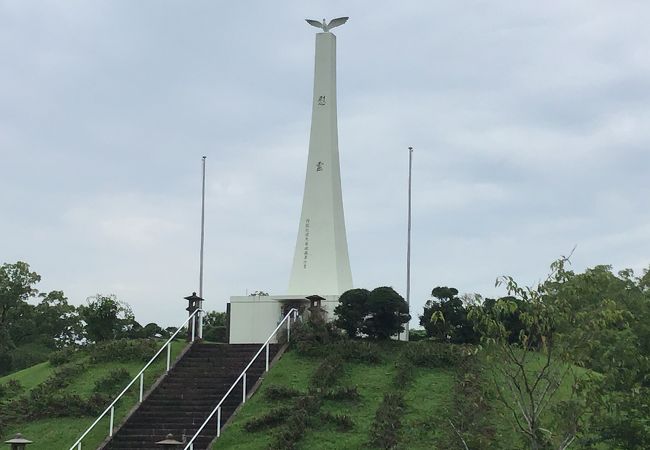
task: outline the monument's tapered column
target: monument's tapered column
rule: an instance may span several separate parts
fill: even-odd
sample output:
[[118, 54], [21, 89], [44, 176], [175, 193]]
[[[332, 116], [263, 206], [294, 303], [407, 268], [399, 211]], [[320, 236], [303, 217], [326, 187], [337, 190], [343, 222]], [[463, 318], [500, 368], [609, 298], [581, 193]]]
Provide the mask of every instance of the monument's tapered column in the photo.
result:
[[288, 293], [300, 295], [339, 295], [352, 287], [352, 281], [346, 235], [342, 198], [338, 144], [336, 90], [336, 37], [330, 31], [316, 34], [315, 72], [312, 117], [306, 178], [301, 216]]

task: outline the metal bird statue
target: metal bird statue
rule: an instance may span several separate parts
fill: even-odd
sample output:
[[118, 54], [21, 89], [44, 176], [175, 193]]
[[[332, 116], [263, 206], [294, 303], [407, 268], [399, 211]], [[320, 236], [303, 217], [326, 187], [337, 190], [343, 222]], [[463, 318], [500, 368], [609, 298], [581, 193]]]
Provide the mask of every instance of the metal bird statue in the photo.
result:
[[318, 20], [305, 19], [307, 23], [313, 26], [321, 29], [325, 32], [329, 32], [329, 30], [335, 27], [342, 25], [348, 21], [349, 17], [342, 17], [331, 20], [328, 24], [324, 18], [322, 22], [316, 21]]

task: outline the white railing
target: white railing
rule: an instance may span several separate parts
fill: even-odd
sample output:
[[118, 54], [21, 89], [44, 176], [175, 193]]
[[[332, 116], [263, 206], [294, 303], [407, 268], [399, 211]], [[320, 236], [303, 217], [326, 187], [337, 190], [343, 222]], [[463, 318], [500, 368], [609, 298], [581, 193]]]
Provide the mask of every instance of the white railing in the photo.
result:
[[86, 436], [99, 422], [106, 414], [110, 412], [110, 423], [108, 437], [113, 436], [114, 428], [115, 405], [118, 401], [131, 387], [139, 378], [139, 398], [138, 403], [142, 403], [144, 390], [144, 372], [162, 352], [165, 348], [167, 349], [166, 362], [166, 371], [169, 372], [171, 363], [171, 344], [173, 340], [182, 329], [197, 315], [199, 324], [198, 328], [195, 320], [191, 326], [191, 342], [195, 341], [197, 327], [199, 332], [199, 337], [201, 337], [201, 326], [203, 310], [197, 309], [183, 322], [167, 341], [132, 380], [103, 412], [70, 448], [70, 450], [81, 450], [82, 446], [82, 441]]
[[217, 419], [216, 437], [219, 438], [221, 434], [221, 407], [223, 403], [239, 382], [242, 381], [242, 404], [246, 402], [247, 392], [246, 372], [253, 364], [265, 348], [265, 373], [269, 370], [270, 357], [269, 346], [270, 342], [277, 333], [282, 327], [285, 322], [287, 323], [287, 343], [290, 339], [291, 321], [297, 319], [298, 310], [293, 308], [285, 316], [251, 360], [220, 401], [208, 416], [203, 423], [192, 437], [187, 443], [183, 450], [194, 450], [194, 442], [216, 413]]

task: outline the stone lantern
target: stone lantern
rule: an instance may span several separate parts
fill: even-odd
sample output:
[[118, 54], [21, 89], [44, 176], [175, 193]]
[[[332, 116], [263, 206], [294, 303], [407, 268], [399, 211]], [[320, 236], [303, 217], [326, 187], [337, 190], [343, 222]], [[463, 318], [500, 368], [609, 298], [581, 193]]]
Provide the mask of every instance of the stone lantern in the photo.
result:
[[[196, 310], [201, 308], [203, 300], [202, 298], [196, 295], [196, 292], [194, 292], [189, 296], [183, 298], [188, 301], [188, 306], [186, 309], [191, 316]], [[200, 319], [198, 315], [202, 313], [198, 313], [188, 324], [188, 333], [187, 340], [192, 342], [192, 336], [194, 333], [194, 338], [201, 337], [200, 329], [197, 325]]]
[[185, 443], [180, 441], [179, 441], [174, 438], [173, 434], [169, 433], [170, 434], [167, 434], [165, 439], [160, 441], [156, 442], [157, 445], [165, 446], [165, 448], [171, 449], [180, 448], [179, 446], [183, 445]]
[[318, 295], [312, 295], [305, 297], [310, 301], [309, 312], [309, 320], [313, 323], [317, 323], [324, 324], [327, 318], [326, 313], [322, 306], [322, 301], [326, 299]]
[[32, 441], [28, 440], [23, 437], [21, 433], [17, 433], [14, 437], [14, 438], [4, 442], [11, 445], [11, 450], [25, 450], [27, 445], [32, 443]]

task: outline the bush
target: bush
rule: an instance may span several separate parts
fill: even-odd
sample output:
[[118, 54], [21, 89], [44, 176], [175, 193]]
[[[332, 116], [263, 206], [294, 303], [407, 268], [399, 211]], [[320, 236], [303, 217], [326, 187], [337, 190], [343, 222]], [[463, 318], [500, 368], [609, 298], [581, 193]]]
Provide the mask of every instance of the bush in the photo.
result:
[[10, 379], [6, 383], [0, 384], [0, 401], [6, 398], [10, 398], [14, 396], [20, 392], [24, 390], [23, 386], [18, 380]]
[[111, 341], [103, 341], [92, 346], [91, 357], [91, 362], [95, 363], [102, 362], [111, 362], [118, 361], [122, 362], [139, 361], [146, 362], [152, 357], [159, 348], [159, 344], [156, 340], [142, 339], [120, 339]]
[[356, 340], [347, 340], [338, 344], [334, 348], [330, 348], [330, 352], [339, 354], [347, 361], [369, 364], [377, 364], [381, 362], [380, 352], [378, 346], [372, 342]]
[[336, 425], [338, 429], [338, 431], [343, 432], [351, 430], [354, 426], [354, 423], [350, 417], [350, 416], [343, 414], [336, 414], [329, 412], [321, 412], [319, 415], [322, 421], [332, 423]]
[[73, 347], [66, 347], [62, 349], [51, 353], [50, 353], [49, 357], [49, 361], [51, 365], [56, 367], [71, 362], [77, 352], [77, 349]]
[[317, 367], [312, 376], [310, 386], [313, 386], [317, 391], [328, 387], [334, 385], [342, 373], [343, 360], [340, 355], [332, 354], [322, 361], [320, 365]]
[[52, 350], [42, 343], [36, 342], [31, 342], [33, 343], [24, 344], [10, 351], [12, 371], [18, 371], [48, 360], [48, 357]]
[[270, 385], [265, 391], [265, 398], [272, 400], [278, 400], [292, 398], [297, 397], [301, 395], [300, 391], [296, 389], [280, 385]]
[[293, 409], [289, 407], [282, 407], [273, 409], [267, 413], [259, 417], [254, 418], [244, 423], [244, 429], [249, 432], [253, 432], [272, 427], [280, 424], [286, 420], [286, 417], [292, 414]]
[[325, 357], [330, 354], [326, 346], [333, 343], [341, 341], [343, 338], [338, 329], [331, 323], [323, 323], [312, 321], [307, 321], [295, 325], [292, 329], [292, 345], [298, 353], [304, 356], [317, 357]]
[[99, 394], [104, 394], [114, 398], [121, 390], [132, 378], [127, 370], [123, 368], [111, 370], [108, 375], [96, 381], [93, 391]]
[[360, 395], [356, 386], [351, 387], [337, 387], [323, 392], [322, 395], [323, 399], [332, 400], [359, 400]]
[[388, 392], [385, 395], [376, 413], [370, 432], [370, 441], [369, 443], [372, 448], [385, 449], [391, 449], [395, 448], [399, 440], [399, 434], [401, 426], [401, 417], [403, 413], [404, 403], [403, 393], [399, 392]]
[[429, 341], [422, 341], [410, 344], [403, 349], [402, 357], [405, 358], [414, 365], [419, 367], [436, 368], [452, 367], [458, 364], [463, 355], [463, 347], [446, 344], [437, 343]]
[[337, 317], [335, 321], [336, 325], [345, 330], [350, 338], [363, 334], [371, 338], [386, 340], [392, 336], [404, 330], [403, 324], [409, 321], [410, 317], [406, 301], [393, 288], [385, 286], [376, 288], [371, 291], [364, 289], [354, 289], [344, 292], [339, 299], [339, 305], [334, 309]]

